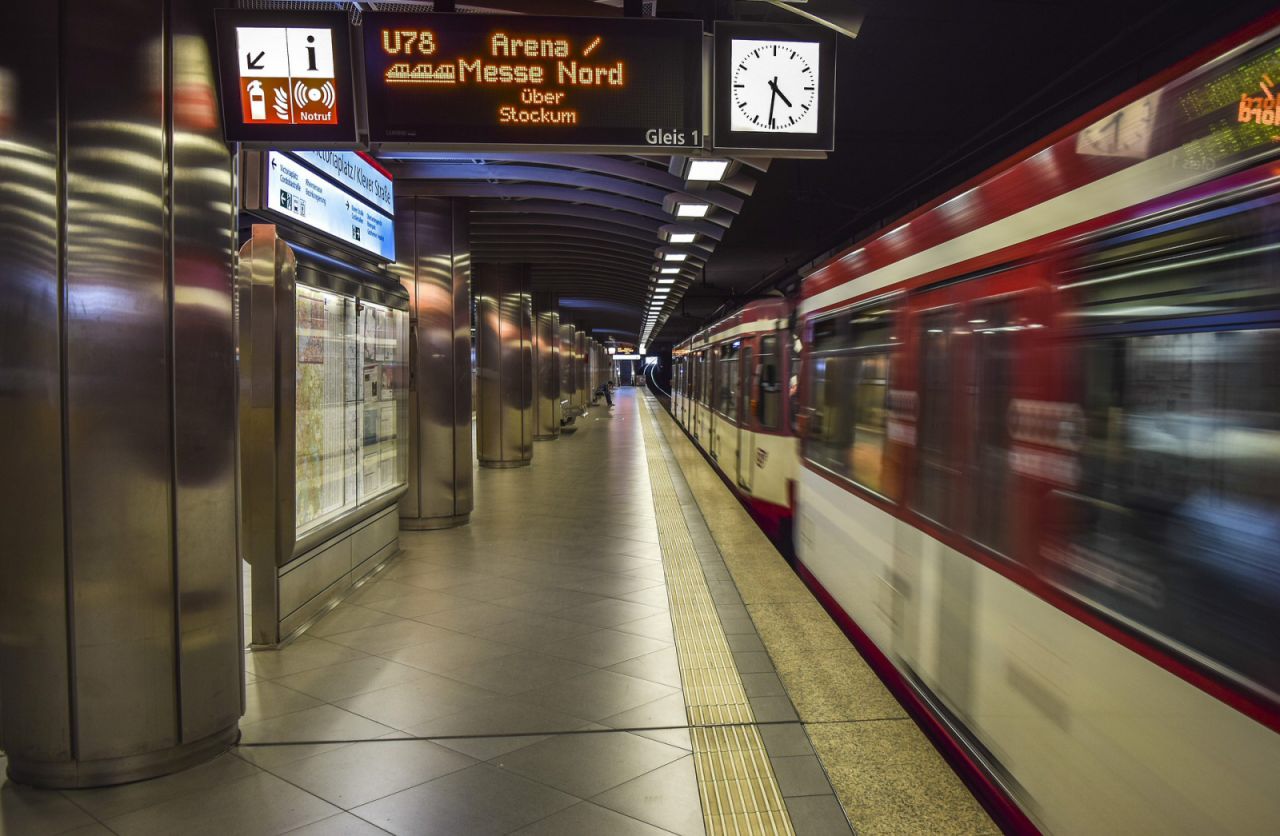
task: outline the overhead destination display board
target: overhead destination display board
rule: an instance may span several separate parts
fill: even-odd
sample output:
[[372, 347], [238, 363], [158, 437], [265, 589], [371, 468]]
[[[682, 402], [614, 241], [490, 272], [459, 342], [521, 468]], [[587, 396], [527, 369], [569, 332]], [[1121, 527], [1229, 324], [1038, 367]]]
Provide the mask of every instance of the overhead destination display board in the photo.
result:
[[346, 12], [286, 13], [218, 9], [216, 15], [223, 118], [226, 139], [256, 145], [287, 144], [293, 147], [353, 147], [357, 138], [357, 115], [354, 103], [348, 17]]
[[835, 81], [836, 34], [819, 26], [718, 21], [715, 25], [713, 146], [719, 150], [796, 151], [824, 152], [834, 150]]
[[702, 33], [699, 21], [620, 18], [529, 17], [506, 15], [412, 14], [370, 13], [363, 15], [366, 88], [370, 142], [451, 146], [535, 146], [546, 148], [688, 149], [702, 146]]
[[308, 228], [340, 244], [372, 255], [377, 261], [395, 261], [395, 246], [392, 179], [356, 152], [322, 151], [261, 152], [260, 189], [245, 189], [246, 208], [273, 219]]

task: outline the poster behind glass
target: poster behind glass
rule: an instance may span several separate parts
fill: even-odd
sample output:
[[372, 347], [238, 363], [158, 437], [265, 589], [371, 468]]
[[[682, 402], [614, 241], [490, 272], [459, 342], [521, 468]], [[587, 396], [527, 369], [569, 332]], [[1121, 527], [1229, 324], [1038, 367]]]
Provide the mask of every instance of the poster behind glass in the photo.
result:
[[347, 370], [356, 344], [355, 300], [340, 295], [299, 286], [296, 295], [296, 318], [297, 336], [295, 398], [296, 402], [295, 437], [296, 464], [295, 491], [297, 532], [302, 533], [357, 506], [355, 472], [357, 448], [355, 434], [356, 406], [360, 392], [350, 384]]
[[302, 536], [356, 508], [361, 503], [404, 484], [407, 473], [407, 447], [402, 442], [402, 429], [407, 423], [407, 383], [408, 313], [301, 285], [297, 288], [296, 449], [296, 537]]

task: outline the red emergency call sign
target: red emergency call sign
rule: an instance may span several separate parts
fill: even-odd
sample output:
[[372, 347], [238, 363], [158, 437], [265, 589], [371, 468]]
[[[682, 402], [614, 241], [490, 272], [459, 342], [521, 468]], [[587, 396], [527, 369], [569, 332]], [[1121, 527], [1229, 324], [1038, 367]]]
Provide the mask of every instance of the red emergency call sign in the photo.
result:
[[333, 51], [333, 34], [329, 29], [260, 27], [236, 27], [239, 66], [242, 118], [246, 124], [303, 124], [334, 125], [339, 123]]
[[355, 117], [351, 76], [349, 23], [345, 13], [291, 13], [233, 10], [217, 10], [224, 122], [228, 139], [264, 145], [288, 144], [293, 147], [351, 147], [355, 140]]

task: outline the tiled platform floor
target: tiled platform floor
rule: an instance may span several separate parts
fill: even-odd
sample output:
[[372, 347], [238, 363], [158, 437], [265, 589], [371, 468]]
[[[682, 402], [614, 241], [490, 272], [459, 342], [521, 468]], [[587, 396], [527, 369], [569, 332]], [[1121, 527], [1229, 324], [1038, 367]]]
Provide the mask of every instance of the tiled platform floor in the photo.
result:
[[[401, 534], [404, 554], [286, 649], [247, 656], [247, 705], [241, 746], [211, 763], [167, 778], [115, 788], [61, 793], [34, 791], [8, 783], [0, 787], [0, 836], [51, 834], [564, 834], [703, 834], [704, 826], [680, 681], [641, 424], [652, 416], [634, 390], [621, 390], [614, 410], [592, 409], [574, 434], [536, 446], [532, 468], [476, 471], [477, 509], [469, 526], [449, 531]], [[799, 835], [851, 833], [827, 774], [870, 832], [904, 832], [935, 817], [893, 812], [893, 796], [880, 806], [887, 820], [866, 815], [850, 786], [882, 787], [876, 765], [858, 748], [844, 766], [872, 772], [852, 782], [826, 754], [849, 746], [844, 727], [814, 714], [809, 691], [787, 666], [795, 631], [772, 629], [776, 608], [806, 597], [735, 503], [666, 418], [659, 418], [662, 456], [792, 823]], [[962, 818], [932, 832], [972, 832]]]

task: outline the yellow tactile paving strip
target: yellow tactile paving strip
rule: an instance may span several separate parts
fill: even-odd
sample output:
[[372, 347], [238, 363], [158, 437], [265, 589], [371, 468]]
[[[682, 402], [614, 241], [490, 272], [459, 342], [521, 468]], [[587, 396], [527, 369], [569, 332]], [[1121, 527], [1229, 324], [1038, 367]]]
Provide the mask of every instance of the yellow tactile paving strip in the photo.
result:
[[653, 422], [652, 405], [644, 402], [648, 420], [642, 420], [651, 487], [653, 493], [677, 651], [693, 745], [696, 772], [707, 836], [762, 834], [790, 835], [795, 834], [774, 774], [712, 598], [696, 555]]

